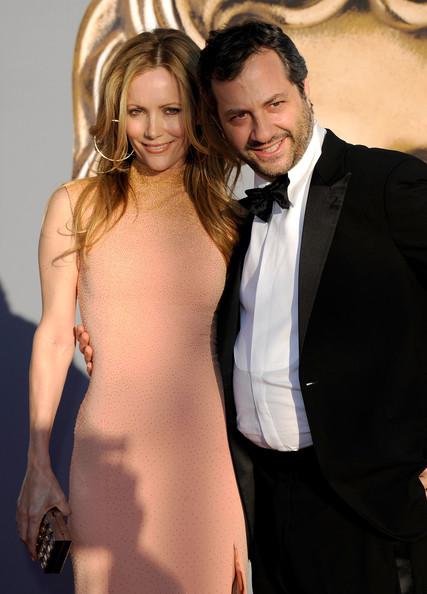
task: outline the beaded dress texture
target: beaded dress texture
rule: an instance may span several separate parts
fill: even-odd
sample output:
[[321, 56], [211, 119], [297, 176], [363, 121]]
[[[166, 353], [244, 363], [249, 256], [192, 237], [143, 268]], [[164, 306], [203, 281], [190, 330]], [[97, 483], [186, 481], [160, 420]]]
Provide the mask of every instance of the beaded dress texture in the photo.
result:
[[[237, 588], [236, 572], [245, 578], [247, 558], [244, 520], [228, 446], [221, 389], [212, 346], [214, 312], [224, 286], [226, 267], [222, 256], [200, 222], [183, 184], [183, 167], [154, 174], [134, 161], [129, 174], [133, 196], [123, 217], [91, 250], [79, 269], [78, 296], [82, 319], [90, 335], [94, 353], [94, 371], [77, 419], [70, 480], [71, 527], [76, 594], [229, 594]], [[66, 185], [72, 204], [84, 186], [84, 180]]]

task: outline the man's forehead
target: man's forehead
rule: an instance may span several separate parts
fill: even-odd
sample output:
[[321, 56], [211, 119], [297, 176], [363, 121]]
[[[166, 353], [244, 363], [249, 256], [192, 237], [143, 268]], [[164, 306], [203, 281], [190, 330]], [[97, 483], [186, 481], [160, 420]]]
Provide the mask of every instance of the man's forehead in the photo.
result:
[[256, 105], [264, 105], [275, 101], [288, 99], [291, 93], [292, 84], [287, 79], [283, 80], [274, 79], [265, 84], [260, 84], [263, 82], [259, 80], [257, 85], [240, 84], [239, 81], [231, 81], [225, 82], [220, 81], [212, 87], [215, 98], [222, 111], [237, 110], [247, 108]]
[[241, 71], [234, 79], [222, 81], [214, 78], [212, 81], [212, 89], [217, 97], [221, 96], [221, 99], [226, 99], [227, 95], [240, 94], [247, 92], [259, 92], [265, 89], [267, 95], [283, 92], [291, 84], [284, 64], [276, 52], [272, 50], [263, 50], [252, 55], [247, 59]]

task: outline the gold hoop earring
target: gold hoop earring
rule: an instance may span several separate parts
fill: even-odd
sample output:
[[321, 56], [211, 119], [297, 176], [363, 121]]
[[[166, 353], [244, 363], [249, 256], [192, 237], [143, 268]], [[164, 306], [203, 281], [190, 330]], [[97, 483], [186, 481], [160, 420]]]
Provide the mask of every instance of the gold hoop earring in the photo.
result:
[[97, 137], [93, 136], [93, 141], [94, 147], [97, 153], [103, 158], [111, 162], [115, 163], [122, 162], [126, 160], [131, 156], [134, 154], [134, 150], [132, 147], [132, 151], [124, 157], [119, 159], [112, 159], [108, 157], [99, 149], [96, 138]]

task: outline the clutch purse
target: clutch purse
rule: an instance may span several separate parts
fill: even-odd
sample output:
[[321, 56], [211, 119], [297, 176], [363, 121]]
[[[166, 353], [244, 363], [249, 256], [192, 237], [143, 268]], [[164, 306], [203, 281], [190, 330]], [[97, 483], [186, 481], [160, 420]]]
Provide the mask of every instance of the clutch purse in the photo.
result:
[[62, 569], [69, 552], [71, 544], [71, 536], [63, 515], [57, 508], [53, 508], [44, 515], [40, 527], [36, 545], [37, 556], [42, 568], [45, 573], [60, 573]]

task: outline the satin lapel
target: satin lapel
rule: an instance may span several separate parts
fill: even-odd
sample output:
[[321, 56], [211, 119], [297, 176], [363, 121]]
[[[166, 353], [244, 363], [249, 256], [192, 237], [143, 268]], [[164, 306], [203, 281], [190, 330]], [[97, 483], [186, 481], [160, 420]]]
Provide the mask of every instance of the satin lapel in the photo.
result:
[[322, 274], [341, 211], [347, 187], [351, 176], [350, 172], [343, 173], [343, 163], [345, 143], [328, 131], [323, 145], [322, 154], [314, 171], [308, 197], [304, 220], [301, 247], [299, 270], [299, 346], [301, 354], [309, 321]]
[[253, 217], [249, 217], [241, 229], [240, 240], [233, 253], [227, 272], [227, 276], [224, 291], [218, 308], [217, 329], [217, 340], [218, 356], [222, 374], [225, 383], [230, 380], [234, 364], [234, 345], [240, 326], [240, 285], [244, 261], [247, 249], [250, 241]]

